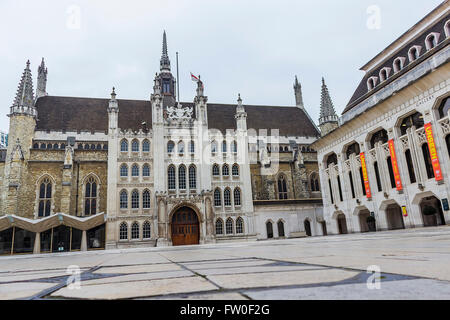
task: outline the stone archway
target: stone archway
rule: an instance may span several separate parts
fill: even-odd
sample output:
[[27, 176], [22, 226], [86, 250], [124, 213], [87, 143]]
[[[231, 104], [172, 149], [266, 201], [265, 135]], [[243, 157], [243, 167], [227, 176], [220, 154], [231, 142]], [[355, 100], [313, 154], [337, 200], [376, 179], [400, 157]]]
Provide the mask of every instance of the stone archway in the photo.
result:
[[347, 227], [347, 223], [345, 215], [341, 213], [337, 216], [337, 220], [338, 230], [339, 234], [347, 234], [348, 232]]
[[173, 246], [188, 245], [192, 245], [199, 244], [200, 236], [200, 224], [198, 216], [196, 212], [192, 208], [184, 206], [177, 209], [173, 214], [171, 218], [171, 232], [172, 244]]
[[423, 222], [424, 227], [431, 226], [445, 225], [445, 221], [441, 204], [440, 200], [434, 196], [428, 196], [430, 197], [425, 197], [420, 201], [419, 205]]
[[370, 215], [370, 211], [367, 209], [363, 209], [365, 210], [361, 210], [358, 214], [358, 218], [360, 227], [360, 232], [365, 232], [374, 231], [370, 229], [373, 229], [369, 220], [371, 216]]
[[385, 210], [386, 214], [386, 218], [388, 230], [404, 229], [405, 228], [402, 211], [401, 207], [397, 204], [395, 203], [387, 206]]

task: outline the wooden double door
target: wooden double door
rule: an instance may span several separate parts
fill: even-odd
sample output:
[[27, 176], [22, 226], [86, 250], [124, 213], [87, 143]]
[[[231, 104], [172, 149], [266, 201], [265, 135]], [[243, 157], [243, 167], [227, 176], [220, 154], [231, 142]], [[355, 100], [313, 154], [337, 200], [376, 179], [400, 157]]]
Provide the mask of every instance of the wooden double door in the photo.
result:
[[183, 207], [173, 214], [171, 227], [172, 235], [172, 242], [173, 246], [188, 245], [192, 245], [199, 244], [199, 223], [197, 215], [191, 208]]

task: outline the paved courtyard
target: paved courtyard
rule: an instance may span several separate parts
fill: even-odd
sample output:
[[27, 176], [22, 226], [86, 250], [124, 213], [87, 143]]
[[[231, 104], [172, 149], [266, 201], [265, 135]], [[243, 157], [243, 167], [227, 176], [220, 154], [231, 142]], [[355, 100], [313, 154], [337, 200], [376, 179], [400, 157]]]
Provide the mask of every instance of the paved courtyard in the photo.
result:
[[[450, 227], [438, 227], [384, 232], [309, 238], [180, 247], [137, 249], [0, 257], [0, 299], [188, 299], [193, 300], [222, 299], [228, 300], [253, 299], [450, 299]], [[78, 266], [81, 272], [80, 289], [67, 287], [68, 270], [71, 265], [74, 271]], [[381, 281], [379, 289], [368, 289], [367, 282], [368, 277]], [[372, 265], [380, 266], [381, 275], [377, 276], [367, 273], [367, 268]]]

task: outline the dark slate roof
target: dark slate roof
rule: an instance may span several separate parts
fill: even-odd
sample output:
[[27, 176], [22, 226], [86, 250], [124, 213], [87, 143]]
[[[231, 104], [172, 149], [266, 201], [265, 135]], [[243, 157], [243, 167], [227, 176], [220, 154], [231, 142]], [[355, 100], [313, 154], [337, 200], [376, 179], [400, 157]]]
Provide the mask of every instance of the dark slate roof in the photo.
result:
[[[108, 131], [108, 117], [107, 110], [109, 99], [63, 97], [47, 96], [38, 99], [36, 105], [38, 116], [37, 130], [70, 131]], [[248, 115], [247, 123], [248, 129], [279, 129], [280, 136], [303, 136], [318, 137], [320, 133], [304, 111], [296, 107], [258, 106], [249, 105], [243, 105]], [[118, 100], [119, 108], [119, 128], [137, 130], [142, 128], [141, 122], [146, 121], [149, 128], [152, 124], [151, 102], [144, 100]], [[229, 129], [236, 129], [235, 115], [236, 111], [236, 105], [208, 103], [208, 120], [209, 128], [218, 129], [224, 133]], [[193, 103], [182, 103], [183, 106], [193, 107]]]
[[[350, 100], [343, 112], [343, 114], [350, 110], [370, 95], [368, 95], [367, 81], [370, 77], [375, 76], [379, 78], [379, 72], [385, 67], [393, 68], [393, 62], [398, 57], [406, 57], [405, 65], [401, 72], [398, 73], [398, 75], [402, 74], [410, 70], [408, 67], [409, 62], [408, 53], [409, 49], [414, 45], [418, 45], [422, 46], [421, 53], [420, 51], [421, 57], [426, 53], [425, 39], [430, 33], [435, 32], [441, 33], [440, 34], [438, 45], [447, 40], [444, 29], [444, 25], [450, 18], [450, 13], [440, 19], [438, 22], [421, 32], [421, 34], [410, 41], [403, 46], [384, 61], [376, 68], [367, 73], [361, 81]], [[371, 90], [371, 94], [377, 91], [386, 84], [389, 82], [387, 81], [380, 85], [379, 79], [377, 85], [374, 90]], [[393, 70], [392, 68], [390, 75], [391, 77], [393, 74]]]

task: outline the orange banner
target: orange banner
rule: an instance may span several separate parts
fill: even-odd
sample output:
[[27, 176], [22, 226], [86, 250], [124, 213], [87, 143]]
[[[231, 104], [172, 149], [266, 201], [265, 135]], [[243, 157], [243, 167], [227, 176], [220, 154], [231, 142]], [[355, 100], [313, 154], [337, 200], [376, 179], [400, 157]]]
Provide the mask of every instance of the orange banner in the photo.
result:
[[365, 155], [363, 151], [360, 155], [361, 166], [363, 175], [363, 179], [366, 192], [366, 196], [369, 200], [371, 197], [371, 192], [368, 175], [367, 173], [367, 169], [365, 159]]
[[435, 180], [440, 182], [443, 178], [441, 170], [437, 152], [436, 147], [433, 136], [433, 132], [432, 128], [431, 123], [428, 123], [424, 125], [424, 127], [427, 140], [430, 156], [435, 176]]
[[398, 163], [397, 161], [394, 143], [394, 140], [392, 139], [387, 143], [389, 143], [389, 147], [391, 158], [391, 162], [393, 170], [396, 187], [397, 190], [400, 191], [402, 190], [402, 184], [400, 175], [398, 167]]

